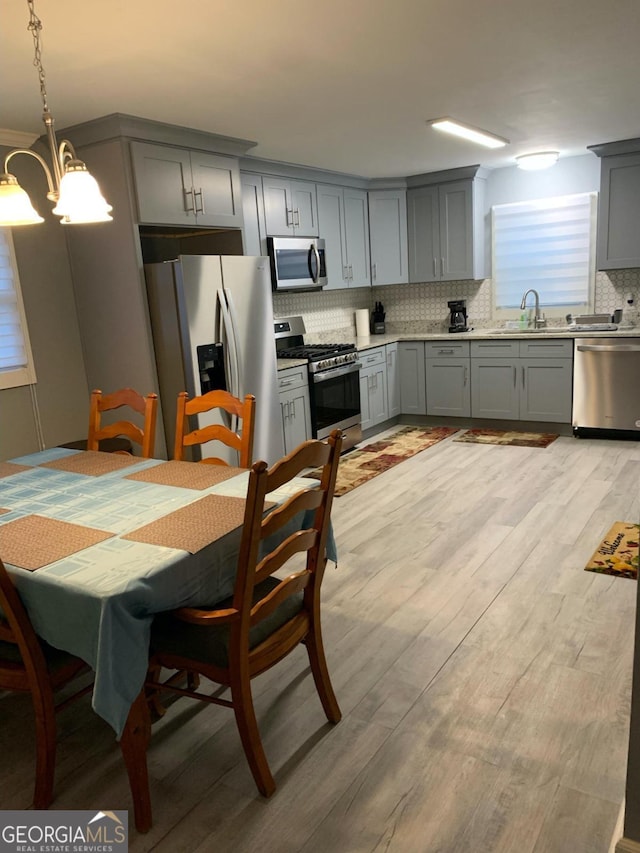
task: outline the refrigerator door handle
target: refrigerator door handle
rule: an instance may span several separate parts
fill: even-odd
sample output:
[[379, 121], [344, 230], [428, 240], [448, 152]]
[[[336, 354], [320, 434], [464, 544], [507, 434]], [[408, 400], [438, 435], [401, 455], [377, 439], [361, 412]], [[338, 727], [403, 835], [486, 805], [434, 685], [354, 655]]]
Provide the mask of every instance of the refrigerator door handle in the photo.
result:
[[221, 318], [221, 329], [223, 341], [225, 348], [225, 357], [227, 372], [227, 383], [229, 392], [235, 396], [236, 395], [234, 361], [234, 353], [232, 335], [231, 322], [228, 309], [226, 302], [226, 295], [224, 291], [218, 291], [218, 296]]
[[239, 398], [241, 397], [241, 392], [243, 385], [243, 369], [240, 351], [238, 345], [237, 335], [236, 331], [239, 327], [238, 319], [232, 295], [230, 291], [225, 290], [224, 293], [227, 301], [230, 331], [232, 355], [235, 364], [234, 377], [234, 395]]

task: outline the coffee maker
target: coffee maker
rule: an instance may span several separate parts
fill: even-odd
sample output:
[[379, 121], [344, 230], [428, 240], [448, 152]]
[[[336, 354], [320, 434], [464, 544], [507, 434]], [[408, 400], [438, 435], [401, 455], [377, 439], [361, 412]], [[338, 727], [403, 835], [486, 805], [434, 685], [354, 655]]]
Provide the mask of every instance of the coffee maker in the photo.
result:
[[447, 303], [450, 311], [449, 326], [449, 332], [464, 332], [468, 331], [467, 322], [466, 300], [454, 300]]

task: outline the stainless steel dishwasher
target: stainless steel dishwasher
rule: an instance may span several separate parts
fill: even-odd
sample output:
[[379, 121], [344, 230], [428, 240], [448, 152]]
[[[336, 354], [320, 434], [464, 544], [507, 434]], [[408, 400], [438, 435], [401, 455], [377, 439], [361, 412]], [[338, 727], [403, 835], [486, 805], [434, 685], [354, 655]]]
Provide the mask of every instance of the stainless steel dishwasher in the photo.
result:
[[640, 440], [640, 338], [627, 338], [601, 337], [597, 338], [576, 338], [574, 348], [574, 377], [572, 422], [574, 435], [587, 435], [596, 430], [614, 430], [623, 433], [636, 433]]

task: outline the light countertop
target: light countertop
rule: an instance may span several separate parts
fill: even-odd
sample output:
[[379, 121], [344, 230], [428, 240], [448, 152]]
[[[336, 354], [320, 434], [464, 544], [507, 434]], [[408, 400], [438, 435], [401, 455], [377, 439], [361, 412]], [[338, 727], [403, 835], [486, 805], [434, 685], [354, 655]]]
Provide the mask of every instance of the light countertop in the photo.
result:
[[[475, 329], [468, 332], [454, 333], [439, 333], [435, 332], [415, 333], [390, 333], [353, 338], [355, 344], [358, 351], [363, 351], [385, 345], [405, 341], [438, 341], [504, 339], [520, 339], [518, 340], [559, 338], [568, 339], [597, 337], [608, 338], [640, 338], [640, 327], [622, 328], [611, 331], [572, 331], [565, 327], [560, 327], [556, 330], [551, 327], [542, 332], [531, 332], [516, 330], [511, 331], [484, 329]], [[277, 359], [277, 366], [278, 371], [307, 364], [305, 359]]]
[[516, 330], [510, 331], [483, 329], [457, 333], [409, 333], [376, 335], [354, 338], [357, 349], [361, 351], [396, 342], [405, 341], [429, 341], [480, 340], [521, 339], [519, 340], [561, 338], [568, 339], [594, 337], [612, 338], [629, 337], [640, 337], [640, 328], [631, 328], [608, 331], [585, 331], [579, 332], [560, 327], [556, 331], [552, 328], [547, 329], [543, 332], [531, 332]]

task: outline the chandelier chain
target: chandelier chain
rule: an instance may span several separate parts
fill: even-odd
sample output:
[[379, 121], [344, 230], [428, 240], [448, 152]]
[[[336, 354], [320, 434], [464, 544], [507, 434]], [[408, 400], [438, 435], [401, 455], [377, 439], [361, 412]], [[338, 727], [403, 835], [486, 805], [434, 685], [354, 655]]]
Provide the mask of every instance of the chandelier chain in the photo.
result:
[[31, 31], [34, 43], [34, 57], [33, 64], [38, 70], [41, 96], [45, 113], [49, 113], [45, 80], [45, 72], [42, 63], [42, 49], [40, 39], [40, 32], [42, 29], [42, 24], [34, 9], [34, 0], [27, 0], [30, 16], [29, 22], [27, 28]]

